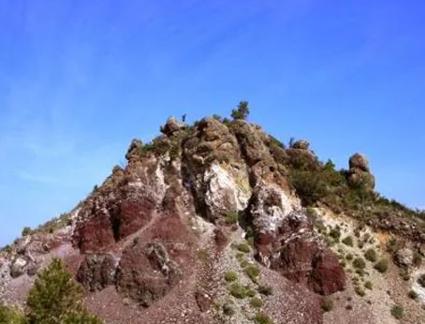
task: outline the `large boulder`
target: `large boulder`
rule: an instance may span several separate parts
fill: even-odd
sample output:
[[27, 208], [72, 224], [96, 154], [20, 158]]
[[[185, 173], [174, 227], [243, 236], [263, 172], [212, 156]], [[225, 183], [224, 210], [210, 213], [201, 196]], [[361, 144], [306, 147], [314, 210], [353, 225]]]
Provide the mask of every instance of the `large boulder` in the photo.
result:
[[347, 173], [347, 179], [348, 183], [351, 187], [358, 188], [360, 187], [371, 191], [375, 188], [375, 177], [371, 174], [368, 161], [364, 155], [357, 153], [350, 157], [349, 162], [349, 169]]
[[170, 117], [167, 121], [165, 125], [160, 128], [161, 132], [167, 136], [172, 136], [172, 135], [180, 130], [185, 128], [187, 126], [182, 122], [178, 121], [175, 117]]
[[163, 244], [156, 242], [145, 244], [141, 241], [136, 239], [134, 244], [125, 249], [120, 262], [117, 275], [117, 288], [120, 293], [138, 302], [143, 306], [148, 307], [158, 300], [166, 295], [182, 278], [182, 274], [177, 263], [170, 259], [167, 251]]
[[113, 256], [109, 254], [94, 254], [90, 255], [87, 255], [81, 265], [77, 273], [77, 279], [87, 290], [92, 291], [99, 291], [110, 285], [113, 285], [115, 282], [115, 276], [117, 264], [117, 259]]

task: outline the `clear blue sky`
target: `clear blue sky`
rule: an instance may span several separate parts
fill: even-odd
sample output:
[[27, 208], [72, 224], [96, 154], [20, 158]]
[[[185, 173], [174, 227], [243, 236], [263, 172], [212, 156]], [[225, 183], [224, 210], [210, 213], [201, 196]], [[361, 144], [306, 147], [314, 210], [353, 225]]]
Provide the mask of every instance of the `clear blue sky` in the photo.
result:
[[190, 121], [215, 113], [225, 115], [242, 99], [249, 100], [252, 110], [251, 119], [285, 142], [291, 137], [309, 139], [320, 158], [334, 160], [339, 167], [345, 167], [350, 153], [361, 151], [369, 157], [379, 191], [412, 207], [425, 208], [425, 38], [425, 1], [374, 1], [269, 0], [219, 1], [194, 0], [190, 1], [42, 0], [0, 0], [0, 245], [14, 239], [25, 225], [34, 226], [70, 209], [107, 176], [114, 165], [122, 163], [131, 138], [151, 139], [168, 116], [186, 113]]

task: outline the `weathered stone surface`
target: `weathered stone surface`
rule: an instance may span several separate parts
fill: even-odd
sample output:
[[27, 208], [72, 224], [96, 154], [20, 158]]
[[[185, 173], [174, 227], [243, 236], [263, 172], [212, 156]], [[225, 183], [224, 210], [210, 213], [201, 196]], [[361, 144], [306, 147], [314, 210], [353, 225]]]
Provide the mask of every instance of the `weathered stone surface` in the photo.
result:
[[272, 243], [273, 248], [270, 263], [271, 268], [280, 272], [290, 280], [304, 285], [313, 291], [324, 295], [328, 295], [344, 289], [346, 280], [345, 273], [336, 256], [331, 250], [321, 244], [320, 240], [315, 236], [311, 222], [303, 213], [297, 212], [293, 212], [286, 216], [279, 230], [279, 234]]
[[349, 168], [352, 169], [359, 169], [366, 172], [370, 172], [369, 165], [369, 163], [366, 157], [363, 155], [359, 153], [356, 153], [350, 157], [349, 162]]
[[355, 187], [362, 187], [368, 190], [373, 190], [375, 186], [375, 178], [371, 173], [369, 168], [369, 164], [365, 156], [361, 154], [357, 153], [350, 157], [349, 162], [349, 170], [347, 173], [347, 179], [350, 186]]
[[161, 127], [161, 132], [168, 136], [172, 136], [175, 132], [177, 132], [182, 129], [185, 128], [185, 124], [184, 123], [179, 121], [174, 117], [170, 117], [167, 121], [165, 125]]
[[403, 248], [398, 250], [397, 250], [394, 256], [394, 261], [400, 266], [405, 267], [409, 267], [413, 265], [414, 254], [412, 250], [408, 248]]
[[11, 265], [10, 266], [10, 275], [14, 278], [16, 278], [22, 275], [26, 272], [26, 268], [28, 264], [28, 260], [20, 255], [13, 260]]
[[81, 265], [78, 271], [76, 278], [87, 290], [92, 291], [98, 291], [103, 289], [109, 285], [113, 285], [115, 282], [115, 276], [117, 264], [117, 259], [110, 254], [95, 254], [91, 255], [87, 255]]
[[117, 276], [117, 288], [120, 293], [131, 298], [147, 308], [150, 305], [167, 294], [179, 281], [183, 276], [177, 264], [169, 258], [168, 253], [164, 246], [158, 242], [144, 244], [140, 241], [136, 240], [133, 245], [128, 247], [123, 253], [119, 266]]

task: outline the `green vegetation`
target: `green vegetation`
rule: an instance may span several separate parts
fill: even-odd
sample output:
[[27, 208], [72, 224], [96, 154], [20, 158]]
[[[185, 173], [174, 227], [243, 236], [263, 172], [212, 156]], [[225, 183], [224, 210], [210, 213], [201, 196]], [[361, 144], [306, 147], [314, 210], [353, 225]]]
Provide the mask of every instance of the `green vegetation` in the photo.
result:
[[334, 306], [333, 301], [328, 297], [324, 297], [321, 304], [321, 307], [324, 312], [328, 312], [332, 310]]
[[67, 272], [62, 261], [58, 259], [54, 259], [50, 265], [38, 275], [33, 287], [30, 291], [27, 299], [28, 315], [29, 322], [37, 324], [76, 323], [84, 323], [92, 324], [102, 323], [99, 319], [87, 313], [82, 304], [83, 294], [83, 290], [72, 278], [71, 274]]
[[376, 252], [373, 248], [369, 248], [365, 253], [364, 255], [366, 260], [367, 260], [373, 263], [377, 261], [378, 257]]
[[388, 269], [388, 260], [386, 259], [382, 259], [376, 263], [374, 267], [374, 269], [375, 269], [381, 273], [385, 273]]
[[360, 297], [364, 297], [366, 294], [364, 290], [360, 287], [359, 286], [355, 286], [354, 289], [356, 294], [360, 296]]
[[228, 316], [231, 316], [235, 314], [235, 311], [232, 304], [229, 303], [225, 303], [222, 308], [223, 308], [223, 313]]
[[247, 267], [246, 266], [245, 271], [246, 275], [254, 282], [256, 282], [258, 277], [260, 273], [260, 269], [255, 265], [251, 265]]
[[353, 238], [350, 236], [345, 237], [342, 241], [342, 243], [348, 246], [352, 247], [353, 245]]
[[258, 313], [257, 313], [254, 318], [254, 322], [257, 324], [273, 324], [273, 322], [268, 315], [262, 312]]
[[250, 301], [250, 305], [255, 308], [261, 308], [263, 306], [263, 302], [260, 298], [256, 297], [253, 297]]
[[247, 297], [248, 289], [247, 289], [239, 283], [233, 283], [230, 287], [230, 294], [234, 297], [239, 299], [243, 299]]
[[363, 270], [366, 266], [366, 264], [363, 258], [359, 257], [355, 259], [354, 258], [353, 264], [354, 268]]
[[246, 243], [241, 243], [237, 245], [237, 249], [241, 252], [245, 253], [249, 253], [251, 250], [248, 244]]
[[395, 318], [399, 320], [403, 318], [404, 314], [404, 308], [399, 305], [394, 305], [391, 309], [391, 315]]
[[238, 223], [239, 216], [238, 212], [234, 211], [228, 211], [225, 216], [225, 220], [226, 224], [230, 225]]
[[32, 232], [31, 228], [29, 227], [24, 227], [21, 234], [23, 236], [27, 236], [31, 234]]
[[3, 324], [26, 324], [27, 322], [25, 316], [18, 310], [11, 307], [3, 306], [5, 305], [0, 305], [0, 323]]
[[366, 281], [364, 285], [365, 288], [371, 290], [373, 289], [373, 286], [371, 281]]
[[250, 112], [249, 108], [248, 103], [247, 101], [241, 101], [236, 108], [232, 110], [231, 117], [236, 120], [239, 119], [246, 120]]
[[350, 261], [353, 260], [353, 255], [350, 253], [346, 255], [346, 260]]
[[233, 271], [229, 271], [225, 273], [224, 277], [227, 282], [232, 282], [237, 280], [238, 278], [237, 273]]

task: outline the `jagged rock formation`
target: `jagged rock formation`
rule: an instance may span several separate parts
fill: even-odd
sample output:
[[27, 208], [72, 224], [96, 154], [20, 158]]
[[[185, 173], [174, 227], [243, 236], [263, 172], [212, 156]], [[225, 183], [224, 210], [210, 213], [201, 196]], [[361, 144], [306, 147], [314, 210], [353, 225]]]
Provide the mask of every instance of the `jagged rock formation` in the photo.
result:
[[[307, 141], [295, 141], [288, 149], [257, 126], [242, 119], [223, 121], [218, 118], [206, 118], [190, 126], [171, 117], [161, 129], [163, 134], [147, 145], [133, 139], [126, 155], [128, 163], [125, 168], [115, 167], [110, 177], [90, 194], [67, 218], [63, 225], [48, 232], [40, 231], [23, 238], [8, 252], [0, 255], [0, 296], [14, 303], [22, 303], [32, 276], [55, 256], [61, 257], [88, 292], [87, 305], [109, 323], [251, 323], [258, 312], [246, 296], [260, 295], [264, 312], [277, 323], [323, 323], [321, 304], [322, 296], [342, 294], [350, 287], [341, 257], [318, 228], [318, 218], [302, 206], [291, 176], [295, 169], [302, 176], [323, 172], [325, 165], [318, 160]], [[340, 174], [333, 170], [332, 186], [339, 185], [337, 193], [360, 187], [373, 194], [374, 180], [365, 157], [356, 153], [350, 158], [348, 171]], [[401, 264], [411, 268], [414, 257], [404, 249], [394, 257]], [[226, 282], [225, 273], [237, 272], [239, 287]], [[346, 176], [347, 183], [340, 184]]]

